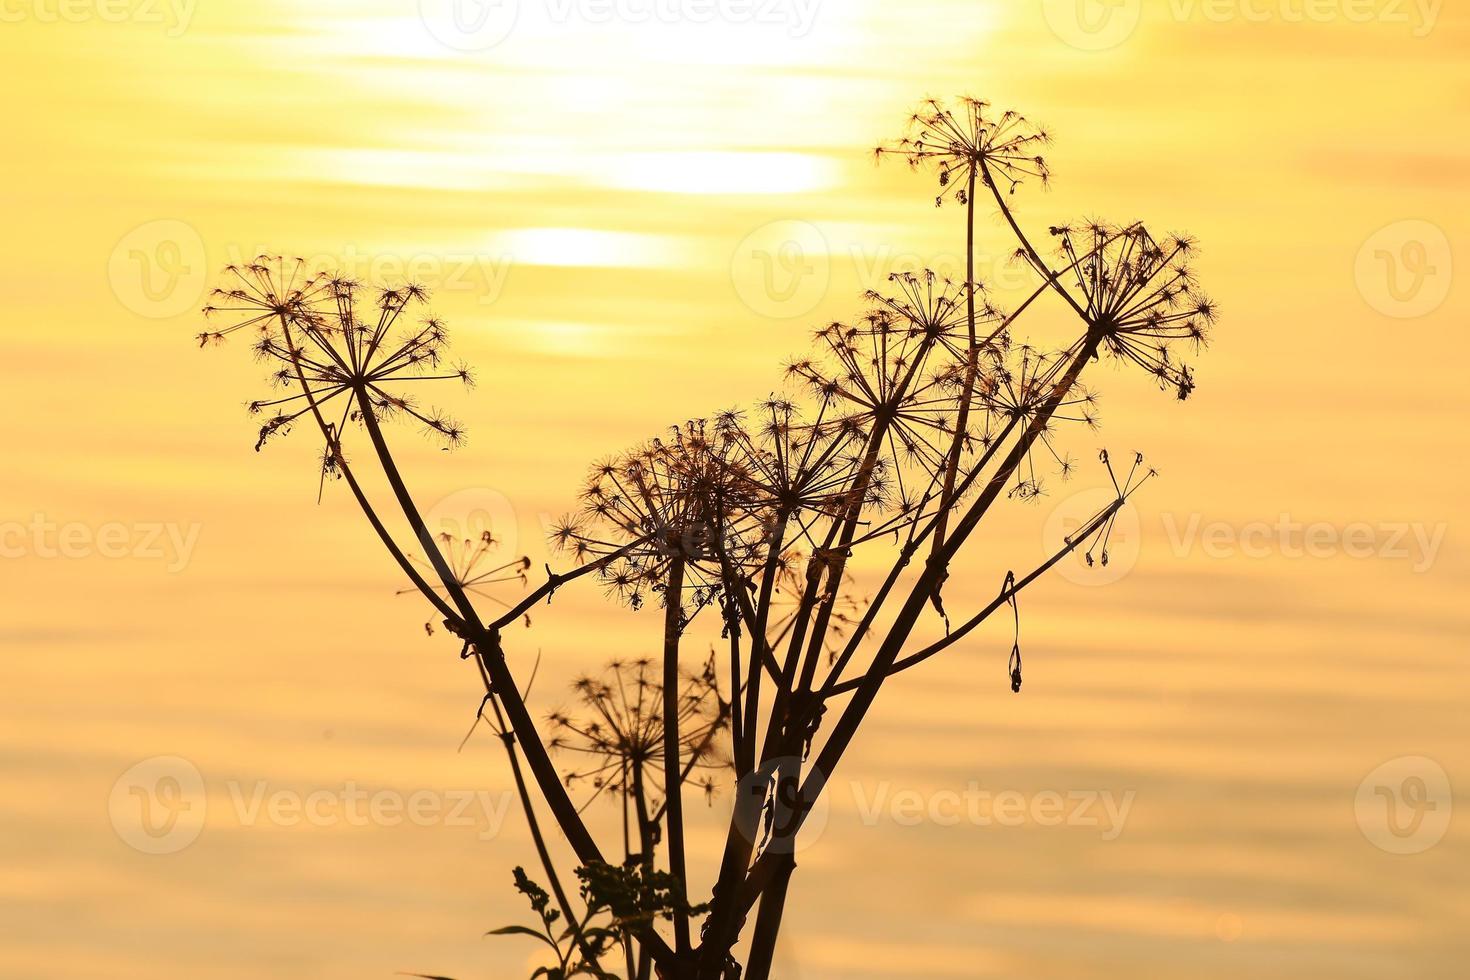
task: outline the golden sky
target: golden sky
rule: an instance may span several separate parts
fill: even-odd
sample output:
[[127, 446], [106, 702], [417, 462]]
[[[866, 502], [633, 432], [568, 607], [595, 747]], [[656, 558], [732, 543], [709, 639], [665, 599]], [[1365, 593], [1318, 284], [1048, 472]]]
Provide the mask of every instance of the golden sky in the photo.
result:
[[[1470, 12], [1440, 0], [926, 0], [559, 0], [314, 2], [193, 0], [2, 0], [0, 45], [7, 81], [1, 250], [4, 478], [1, 484], [0, 975], [32, 977], [364, 977], [409, 970], [473, 977], [517, 976], [530, 950], [482, 931], [525, 917], [508, 872], [531, 855], [494, 742], [457, 747], [477, 703], [476, 681], [400, 585], [340, 486], [317, 505], [311, 442], [299, 435], [256, 453], [244, 403], [264, 389], [243, 349], [195, 350], [204, 294], [222, 266], [267, 249], [311, 257], [367, 279], [421, 278], [481, 384], [448, 402], [471, 436], [454, 455], [399, 436], [413, 489], [436, 520], [480, 513], [541, 568], [543, 524], [572, 505], [586, 464], [678, 421], [767, 396], [813, 326], [859, 313], [860, 293], [896, 269], [960, 263], [959, 211], [932, 207], [933, 178], [870, 160], [922, 97], [973, 94], [1032, 115], [1052, 131], [1053, 188], [1019, 190], [1016, 208], [1030, 229], [1093, 215], [1197, 235], [1200, 278], [1224, 312], [1194, 400], [1178, 405], [1131, 373], [1099, 371], [1104, 429], [1068, 443], [1078, 456], [1142, 450], [1164, 476], [1140, 495], [1107, 575], [1072, 566], [1023, 598], [1027, 689], [1016, 698], [1004, 683], [1010, 631], [995, 626], [887, 689], [801, 859], [777, 975], [804, 980], [890, 977], [1451, 977], [1470, 953], [1466, 788], [1470, 786], [1465, 382], [1437, 374], [1465, 361], [1470, 197]], [[573, 675], [612, 656], [646, 653], [658, 627], [585, 588], [538, 612], [520, 656], [543, 657], [533, 707], [557, 708]], [[1085, 466], [1076, 481], [996, 527], [951, 590], [956, 604], [987, 601], [1006, 568], [1032, 564], [1102, 473]], [[160, 757], [200, 779], [198, 839], [158, 855], [128, 822], [130, 766]], [[1003, 296], [1018, 283], [1002, 227], [985, 213], [977, 269]], [[353, 791], [426, 800], [423, 818], [350, 820]], [[1028, 816], [1005, 823], [968, 812], [976, 792], [1013, 794]], [[275, 795], [321, 794], [316, 820], [260, 809]], [[1050, 793], [1090, 811], [1054, 825], [1034, 805]], [[719, 802], [696, 822], [692, 854], [716, 835]]]

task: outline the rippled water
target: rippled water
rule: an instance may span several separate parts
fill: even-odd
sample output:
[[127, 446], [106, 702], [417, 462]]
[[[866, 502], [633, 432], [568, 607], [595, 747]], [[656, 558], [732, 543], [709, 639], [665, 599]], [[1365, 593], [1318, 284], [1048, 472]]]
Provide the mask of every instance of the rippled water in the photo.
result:
[[[466, 37], [434, 2], [363, 4], [8, 5], [0, 33], [10, 85], [3, 187], [4, 546], [0, 972], [10, 976], [361, 977], [410, 970], [473, 977], [517, 976], [532, 951], [480, 932], [527, 916], [507, 884], [530, 851], [492, 740], [455, 751], [476, 704], [475, 679], [422, 620], [337, 487], [318, 505], [308, 442], [290, 439], [257, 456], [242, 405], [261, 388], [243, 350], [194, 351], [195, 310], [215, 268], [265, 248], [328, 258], [366, 278], [412, 274], [428, 282], [482, 384], [450, 406], [470, 425], [471, 444], [454, 457], [404, 441], [414, 490], [442, 516], [479, 508], [541, 567], [543, 522], [571, 505], [586, 462], [683, 418], [765, 396], [811, 326], [856, 313], [859, 291], [917, 260], [955, 267], [958, 211], [933, 209], [930, 179], [872, 165], [865, 148], [896, 133], [918, 98], [968, 92], [1028, 111], [1054, 130], [1055, 189], [1017, 194], [1031, 227], [1093, 214], [1193, 231], [1205, 246], [1197, 268], [1225, 314], [1195, 401], [1179, 407], [1130, 374], [1101, 372], [1105, 428], [1072, 448], [1142, 449], [1165, 476], [1141, 497], [1111, 581], [1058, 574], [1023, 597], [1026, 692], [1007, 691], [1001, 626], [893, 685], [860, 741], [800, 859], [780, 977], [1452, 977], [1470, 952], [1463, 787], [1469, 785], [1464, 544], [1466, 295], [1453, 264], [1465, 254], [1469, 21], [1459, 8], [1294, 4], [775, 3], [704, 20], [699, 5], [504, 4], [461, 11]], [[591, 589], [559, 596], [515, 645], [521, 671], [541, 653], [536, 709], [557, 707], [573, 674], [612, 655], [646, 653], [657, 624], [610, 607]], [[1044, 526], [1100, 474], [1085, 470], [1073, 487], [995, 530], [952, 589], [956, 606], [989, 599], [1005, 570], [1039, 558]], [[1005, 237], [985, 224], [979, 267], [1006, 292]], [[124, 771], [157, 755], [150, 773], [161, 796], [130, 797]], [[696, 827], [693, 853], [711, 853], [719, 800]]]

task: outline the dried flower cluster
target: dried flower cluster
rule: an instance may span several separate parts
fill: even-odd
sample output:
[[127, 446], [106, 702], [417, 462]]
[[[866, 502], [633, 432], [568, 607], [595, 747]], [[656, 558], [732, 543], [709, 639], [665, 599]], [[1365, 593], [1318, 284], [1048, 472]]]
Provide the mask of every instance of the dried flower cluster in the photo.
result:
[[[404, 328], [407, 311], [425, 299], [417, 287], [383, 291], [365, 305], [356, 284], [303, 274], [297, 264], [272, 259], [229, 271], [236, 284], [218, 293], [210, 314], [234, 321], [199, 338], [206, 344], [248, 327], [283, 394], [250, 407], [268, 415], [257, 446], [309, 414], [325, 440], [324, 473], [344, 477], [386, 548], [476, 666], [519, 788], [551, 893], [526, 885], [564, 969], [573, 962], [604, 976], [611, 956], [631, 978], [767, 979], [794, 861], [792, 843], [885, 685], [896, 675], [964, 642], [996, 612], [1008, 609], [1015, 628], [1003, 675], [1021, 690], [1018, 593], [1067, 556], [1107, 563], [1107, 540], [1121, 507], [1152, 473], [1138, 455], [1121, 479], [1101, 452], [1113, 498], [1033, 570], [1007, 572], [993, 599], [974, 612], [952, 617], [946, 589], [963, 549], [1002, 501], [1035, 501], [1078, 470], [1067, 435], [1096, 429], [1099, 401], [1083, 374], [1102, 359], [1134, 369], [1183, 400], [1195, 390], [1194, 372], [1182, 358], [1202, 347], [1217, 310], [1197, 288], [1187, 237], [1157, 237], [1135, 222], [1050, 226], [1054, 247], [1038, 250], [1011, 207], [1020, 185], [1049, 180], [1045, 130], [968, 98], [951, 107], [932, 101], [913, 117], [907, 137], [878, 151], [938, 175], [937, 203], [963, 207], [967, 274], [958, 283], [929, 272], [895, 274], [866, 296], [860, 316], [816, 330], [812, 351], [788, 363], [781, 391], [757, 403], [690, 421], [592, 467], [575, 510], [555, 525], [551, 542], [573, 563], [492, 619], [474, 602], [490, 584], [524, 580], [528, 561], [490, 559], [493, 540], [462, 542], [429, 534], [378, 425], [379, 418], [405, 415], [453, 445], [463, 439], [460, 426], [402, 393], [406, 382], [470, 378], [467, 368], [442, 368], [444, 330], [433, 317]], [[555, 591], [586, 575], [631, 609], [661, 606], [661, 629], [646, 655], [575, 682], [576, 708], [550, 716], [551, 738], [542, 738], [508, 665], [500, 631]], [[569, 844], [583, 881], [642, 881], [622, 890], [660, 896], [605, 925], [556, 936], [550, 922], [591, 922], [594, 902], [575, 912], [529, 796], [533, 785]], [[994, 302], [974, 273], [977, 195], [988, 196], [1014, 238], [1016, 263], [1035, 274], [1034, 289], [1008, 310]], [[738, 786], [723, 849], [704, 869], [714, 880], [707, 904], [691, 906], [683, 808], [685, 790], [713, 791]], [[424, 560], [409, 559], [341, 452], [340, 435], [360, 423]], [[618, 801], [623, 816], [622, 865], [608, 862], [582, 813], [600, 795]], [[1020, 333], [1023, 315], [1047, 307], [1073, 325], [1069, 341], [1051, 349]], [[715, 652], [690, 656], [697, 623], [707, 623]], [[997, 588], [968, 581], [960, 599]]]
[[[607, 791], [650, 816], [661, 806], [666, 727], [663, 722], [663, 689], [659, 671], [650, 658], [629, 661], [613, 660], [600, 677], [584, 676], [575, 681], [576, 713], [558, 712], [551, 714], [549, 747], [579, 760], [566, 769], [567, 785], [588, 784], [594, 798]], [[699, 672], [685, 672], [677, 698], [678, 766], [710, 797], [719, 788], [711, 773], [729, 767], [722, 738], [728, 731], [729, 704], [722, 698], [712, 657]]]
[[369, 300], [355, 281], [308, 274], [302, 260], [263, 255], [250, 265], [226, 267], [226, 275], [234, 284], [213, 291], [205, 317], [231, 321], [197, 336], [201, 346], [218, 344], [237, 331], [251, 332], [257, 358], [276, 365], [270, 380], [286, 394], [250, 402], [250, 413], [269, 415], [261, 426], [256, 448], [309, 413], [324, 413], [329, 442], [323, 465], [328, 474], [336, 472], [338, 440], [349, 422], [373, 421], [398, 415], [410, 417], [452, 448], [464, 441], [463, 427], [437, 410], [423, 408], [402, 386], [416, 382], [454, 379], [471, 386], [473, 377], [465, 364], [446, 369], [441, 357], [448, 338], [441, 322], [431, 316], [410, 324], [408, 312], [427, 303], [427, 292], [417, 285], [378, 290]]

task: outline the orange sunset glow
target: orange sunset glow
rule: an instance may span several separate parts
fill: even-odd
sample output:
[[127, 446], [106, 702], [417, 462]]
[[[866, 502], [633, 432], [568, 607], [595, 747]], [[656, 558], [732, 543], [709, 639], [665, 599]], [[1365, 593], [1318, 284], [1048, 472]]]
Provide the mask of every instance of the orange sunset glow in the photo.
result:
[[[1470, 948], [1468, 385], [1437, 374], [1470, 358], [1470, 8], [1441, 0], [180, 0], [0, 0], [0, 49], [8, 82], [3, 189], [5, 476], [1, 483], [0, 976], [20, 978], [523, 978], [557, 960], [553, 940], [486, 932], [540, 921], [512, 870], [549, 885], [517, 787], [524, 783], [574, 912], [588, 855], [574, 818], [622, 874], [668, 873], [711, 912], [659, 911], [646, 928], [612, 915], [604, 973], [572, 974], [587, 936], [568, 938], [562, 976], [856, 980], [884, 978], [1447, 978], [1465, 975]], [[798, 541], [763, 619], [760, 573], [789, 559], [747, 525], [535, 590], [625, 544], [633, 523], [590, 532], [631, 471], [621, 453], [686, 453], [690, 419], [753, 421], [787, 398], [824, 398], [870, 367], [867, 352], [829, 379], [811, 352], [890, 329], [879, 294], [932, 281], [951, 291], [931, 397], [975, 410], [913, 404], [912, 441], [853, 457], [845, 488], [805, 507], [869, 548]], [[570, 782], [571, 818], [539, 786], [523, 705], [563, 778], [592, 765], [576, 753], [590, 675], [645, 657], [653, 715], [661, 669], [693, 688], [682, 732], [691, 775], [640, 852], [628, 765]], [[358, 289], [363, 324], [390, 307], [402, 295], [403, 323], [442, 319], [448, 347], [399, 362], [451, 376], [399, 403], [317, 381], [329, 434], [308, 413], [263, 435], [303, 360], [318, 316]], [[1134, 337], [1037, 268], [1084, 277], [1068, 238], [1173, 276], [1175, 236], [1189, 235], [1188, 272]], [[800, 795], [827, 763], [912, 582], [915, 623], [896, 659], [939, 643], [943, 653], [886, 677], [822, 791], [780, 827], [782, 779]], [[1056, 411], [928, 596], [921, 585], [981, 491], [962, 484], [994, 436], [998, 460], [1054, 390]], [[321, 284], [300, 306], [265, 300], [264, 326], [229, 333], [256, 295], [228, 292], [260, 254], [285, 256], [271, 274]], [[902, 594], [855, 630], [893, 563], [913, 515], [953, 510], [901, 572]], [[970, 111], [982, 99], [989, 142], [959, 164], [912, 149]], [[785, 709], [758, 761], [773, 763], [741, 844], [742, 739]], [[370, 437], [377, 415], [406, 493], [458, 580], [444, 584]], [[762, 633], [773, 651], [759, 708], [726, 657]], [[835, 412], [801, 431], [878, 447], [880, 422]], [[342, 469], [358, 474], [404, 560], [383, 547]], [[776, 696], [791, 634], [792, 662], [833, 684]], [[980, 432], [1010, 391], [1019, 428]], [[834, 617], [826, 642], [806, 640], [808, 605]], [[758, 876], [763, 858], [790, 877], [782, 898]], [[721, 860], [754, 904], [732, 912]], [[978, 295], [990, 342], [978, 342], [964, 300]], [[1071, 356], [1087, 387], [1060, 381]]]

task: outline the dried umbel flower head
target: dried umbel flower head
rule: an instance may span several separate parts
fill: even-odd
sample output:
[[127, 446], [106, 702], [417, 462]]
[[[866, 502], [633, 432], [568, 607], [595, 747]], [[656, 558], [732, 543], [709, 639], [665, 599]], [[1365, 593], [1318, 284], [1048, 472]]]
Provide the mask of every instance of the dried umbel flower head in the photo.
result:
[[[621, 557], [600, 572], [613, 593], [636, 607], [649, 591], [664, 592], [671, 565], [679, 564], [680, 592], [691, 592], [696, 610], [710, 602], [725, 584], [733, 569], [745, 567], [758, 540], [758, 523], [749, 507], [750, 482], [732, 455], [734, 441], [728, 428], [711, 427], [703, 420], [693, 420], [635, 450], [595, 465], [583, 489], [580, 513], [564, 519], [552, 530], [552, 545], [571, 552], [580, 560], [616, 554]], [[684, 596], [665, 596], [665, 602], [683, 603]]]
[[[956, 404], [939, 335], [910, 329], [912, 324], [885, 306], [879, 305], [857, 326], [834, 323], [816, 333], [819, 356], [794, 362], [788, 366], [788, 375], [803, 382], [817, 396], [829, 400], [837, 413], [837, 423], [855, 432], [854, 448], [862, 461], [854, 480], [855, 506], [910, 508], [922, 489], [944, 467]], [[917, 471], [916, 481], [905, 478], [906, 471]]]
[[791, 400], [770, 397], [750, 412], [749, 426], [736, 412], [725, 413], [718, 422], [720, 434], [727, 444], [732, 473], [744, 506], [759, 522], [770, 527], [788, 520], [795, 522], [803, 536], [808, 536], [814, 521], [836, 518], [845, 506], [858, 462], [861, 434], [855, 426], [833, 421], [832, 394], [823, 394], [807, 420]]
[[987, 444], [1005, 429], [1024, 429], [1043, 415], [1055, 397], [1056, 404], [1045, 417], [1036, 439], [1015, 472], [1015, 484], [1009, 492], [1010, 496], [1025, 499], [1041, 496], [1045, 490], [1034, 459], [1038, 449], [1051, 458], [1060, 477], [1067, 480], [1074, 466], [1070, 457], [1061, 453], [1053, 443], [1060, 423], [1076, 422], [1094, 431], [1098, 425], [1097, 408], [1098, 396], [1079, 382], [1074, 382], [1064, 391], [1059, 391], [1069, 359], [1063, 354], [1046, 355], [1024, 344], [1012, 349], [1007, 361], [980, 377], [975, 392], [977, 405], [987, 427], [980, 440]]
[[[1145, 465], [1143, 454], [1135, 452], [1128, 472], [1121, 481], [1112, 465], [1109, 452], [1103, 448], [1099, 453], [1099, 458], [1106, 468], [1118, 500], [1126, 501], [1147, 481], [1158, 475], [1157, 470]], [[1116, 508], [1098, 535], [1093, 540], [1084, 554], [1084, 562], [1089, 568], [1099, 563], [1106, 567], [1110, 562], [1109, 545], [1117, 517]]]
[[[917, 273], [897, 273], [889, 275], [890, 293], [869, 290], [864, 296], [873, 307], [867, 322], [881, 321], [888, 329], [904, 329], [914, 336], [925, 338], [937, 362], [932, 369], [936, 379], [955, 388], [954, 398], [961, 398], [960, 390], [971, 366], [977, 371], [1000, 357], [1009, 345], [1007, 322], [1001, 312], [990, 303], [981, 283], [956, 283], [929, 270]], [[972, 334], [969, 311], [972, 304], [975, 317]]]
[[311, 415], [323, 431], [327, 444], [323, 474], [333, 474], [342, 464], [340, 440], [349, 423], [377, 424], [378, 420], [402, 415], [415, 421], [450, 448], [463, 442], [463, 427], [436, 410], [421, 408], [406, 387], [424, 381], [454, 380], [471, 385], [472, 378], [467, 366], [445, 367], [442, 357], [447, 335], [441, 322], [430, 315], [410, 325], [408, 312], [426, 303], [426, 290], [414, 285], [367, 294], [353, 281], [306, 275], [303, 260], [264, 256], [247, 265], [226, 267], [233, 284], [215, 291], [204, 315], [226, 323], [200, 335], [201, 345], [221, 342], [237, 331], [249, 328], [255, 336], [254, 351], [259, 358], [275, 365], [271, 381], [288, 394], [250, 402], [251, 413], [268, 415], [260, 429], [257, 450], [274, 434], [286, 431], [304, 415]]
[[[1216, 306], [1199, 291], [1188, 265], [1194, 245], [1188, 238], [1172, 237], [1159, 242], [1140, 224], [1121, 226], [1092, 222], [1078, 228], [1063, 226], [1050, 228], [1066, 265], [1058, 279], [1076, 293], [1091, 333], [1101, 337], [1103, 349], [1121, 360], [1134, 362], [1155, 378], [1160, 388], [1175, 391], [1181, 401], [1195, 389], [1192, 370], [1178, 359], [1173, 350], [1180, 344], [1196, 351], [1206, 343], [1208, 327], [1216, 317]], [[1035, 262], [1023, 252], [1021, 258]]]
[[960, 204], [971, 203], [971, 179], [986, 187], [1002, 182], [1011, 192], [1028, 177], [1046, 184], [1050, 171], [1039, 150], [1050, 140], [1048, 134], [1011, 110], [996, 114], [987, 102], [964, 97], [953, 108], [931, 99], [910, 120], [910, 134], [895, 144], [877, 147], [876, 156], [892, 155], [904, 158], [914, 167], [930, 163], [936, 166], [940, 188], [936, 206], [951, 196]]
[[[613, 661], [599, 677], [583, 676], [573, 686], [577, 702], [576, 711], [551, 714], [549, 747], [573, 758], [573, 764], [563, 773], [568, 786], [590, 785], [593, 799], [605, 791], [644, 802], [651, 811], [658, 807], [664, 787], [665, 732], [661, 667], [646, 658], [630, 661]], [[711, 774], [728, 766], [724, 743], [729, 724], [730, 706], [720, 694], [713, 656], [698, 673], [683, 672], [678, 698], [679, 763], [685, 782], [695, 781], [711, 794], [716, 789]]]
[[213, 290], [203, 312], [208, 320], [222, 319], [229, 321], [197, 334], [200, 347], [222, 344], [230, 335], [247, 329], [261, 338], [278, 335], [283, 320], [291, 321], [313, 317], [319, 308], [331, 298], [333, 286], [329, 277], [321, 273], [310, 274], [303, 259], [261, 255], [248, 264], [225, 266], [227, 285]]
[[[475, 538], [461, 538], [448, 532], [442, 532], [435, 536], [437, 546], [453, 576], [455, 586], [465, 593], [489, 599], [500, 606], [509, 608], [510, 604], [500, 597], [494, 587], [508, 583], [517, 583], [524, 588], [531, 559], [527, 556], [520, 556], [503, 562], [492, 556], [501, 548], [499, 543], [488, 529]], [[435, 572], [434, 564], [420, 560], [416, 555], [409, 555], [413, 561], [431, 572]], [[398, 594], [414, 593], [419, 590], [415, 587], [398, 590]], [[448, 586], [434, 586], [435, 591], [448, 594]]]
[[[939, 202], [959, 201], [965, 225], [965, 281], [951, 282], [928, 272], [894, 274], [854, 324], [832, 324], [816, 334], [816, 352], [789, 365], [791, 392], [706, 422], [692, 422], [593, 468], [576, 514], [563, 520], [551, 537], [583, 565], [549, 579], [515, 608], [522, 611], [583, 575], [635, 608], [652, 595], [664, 603], [662, 658], [620, 663], [576, 683], [576, 707], [551, 716], [550, 745], [540, 737], [509, 664], [501, 630], [512, 613], [484, 625], [467, 595], [524, 577], [524, 562], [494, 558], [491, 539], [433, 539], [376, 427], [380, 415], [406, 415], [453, 442], [459, 427], [414, 405], [401, 390], [408, 382], [469, 375], [440, 368], [444, 333], [436, 321], [400, 328], [424, 294], [414, 286], [365, 299], [356, 283], [304, 274], [300, 264], [269, 258], [238, 268], [208, 313], [231, 321], [199, 337], [205, 345], [247, 328], [289, 395], [254, 406], [269, 415], [261, 440], [309, 412], [325, 438], [323, 471], [343, 473], [376, 533], [476, 663], [513, 769], [553, 892], [568, 911], [518, 758], [581, 864], [585, 898], [609, 882], [628, 896], [661, 889], [680, 900], [614, 906], [629, 975], [736, 975], [745, 921], [760, 903], [748, 944], [747, 975], [768, 976], [792, 867], [788, 848], [891, 678], [961, 643], [999, 610], [1008, 610], [1016, 630], [1007, 669], [1013, 691], [1022, 685], [1018, 594], [1069, 554], [1104, 564], [1119, 510], [1150, 475], [1139, 456], [1121, 480], [1106, 461], [1115, 494], [1030, 572], [1008, 572], [998, 597], [954, 623], [941, 596], [959, 557], [992, 527], [1005, 497], [1036, 497], [1054, 465], [1064, 477], [1073, 465], [1057, 438], [1063, 424], [1095, 425], [1095, 398], [1080, 380], [1099, 356], [1136, 363], [1183, 399], [1194, 387], [1178, 348], [1202, 344], [1215, 309], [1193, 284], [1187, 239], [1156, 240], [1140, 225], [1053, 227], [1061, 258], [1043, 257], [1010, 207], [1018, 183], [1046, 180], [1045, 133], [1015, 115], [964, 99], [950, 108], [931, 101], [915, 116], [907, 138], [884, 151], [938, 172]], [[719, 874], [697, 942], [682, 897], [688, 879], [681, 790], [693, 783], [712, 791], [728, 742], [734, 777], [758, 790], [734, 806]], [[975, 281], [976, 193], [992, 200], [1023, 261], [1038, 275], [1034, 290], [1003, 317]], [[337, 440], [348, 423], [360, 424], [434, 575], [420, 575], [362, 492]], [[626, 865], [611, 867], [562, 780], [621, 803]], [[1022, 314], [1057, 299], [1078, 316], [1059, 354], [1043, 354], [1016, 339]], [[695, 675], [684, 643], [693, 607], [719, 603], [723, 642]], [[549, 923], [552, 896], [520, 875], [517, 882]], [[671, 909], [673, 944], [651, 928], [649, 908]], [[593, 969], [607, 934], [601, 927], [580, 936]], [[915, 650], [931, 608], [943, 619], [944, 633]], [[875, 577], [872, 597], [855, 594], [850, 568]]]
[[918, 272], [900, 272], [890, 274], [887, 279], [891, 294], [869, 289], [864, 296], [888, 327], [951, 345], [964, 338], [967, 328], [967, 299], [970, 291], [983, 292], [977, 284], [956, 283], [928, 269]]
[[[785, 644], [800, 615], [809, 578], [797, 570], [805, 564], [804, 556], [794, 552], [783, 555], [771, 601], [771, 615], [767, 632], [771, 648], [777, 649]], [[853, 634], [861, 628], [863, 614], [867, 608], [868, 598], [859, 592], [856, 581], [850, 573], [844, 572], [836, 590], [818, 597], [817, 602], [830, 603], [829, 619], [823, 642], [829, 665], [834, 662]]]

